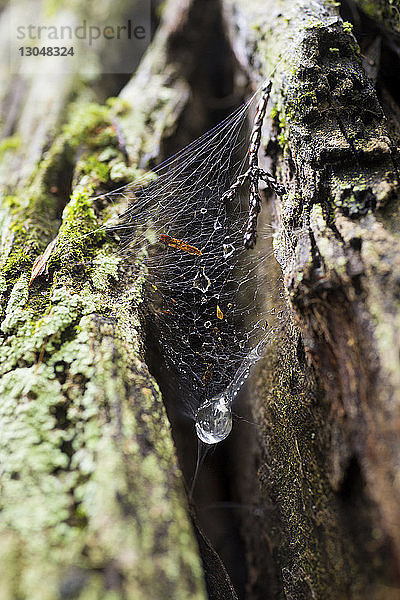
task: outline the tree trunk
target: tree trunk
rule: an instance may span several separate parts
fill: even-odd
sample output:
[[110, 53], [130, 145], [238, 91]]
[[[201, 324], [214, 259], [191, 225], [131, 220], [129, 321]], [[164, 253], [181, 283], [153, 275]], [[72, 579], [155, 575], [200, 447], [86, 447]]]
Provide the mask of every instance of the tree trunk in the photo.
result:
[[400, 31], [400, 8], [398, 2], [387, 0], [375, 0], [371, 2], [368, 0], [355, 0], [356, 3], [367, 16], [378, 23], [380, 27], [391, 33], [399, 35]]
[[[0, 387], [1, 458], [0, 591], [1, 599], [110, 598], [132, 599], [205, 598], [202, 570], [166, 414], [157, 385], [149, 374], [143, 358], [143, 342], [137, 310], [142, 300], [143, 267], [125, 269], [104, 235], [81, 237], [101, 224], [107, 216], [100, 202], [93, 202], [92, 193], [134, 178], [141, 148], [129, 149], [133, 167], [128, 167], [115, 120], [123, 112], [125, 125], [157, 156], [160, 139], [178, 118], [186, 95], [179, 80], [166, 89], [166, 81], [174, 69], [166, 64], [165, 41], [175, 18], [171, 13], [172, 22], [165, 22], [135, 79], [124, 96], [106, 105], [97, 104], [93, 87], [73, 76], [11, 78], [3, 95], [4, 133], [2, 164], [1, 374]], [[33, 261], [57, 235], [56, 244], [38, 276], [29, 285]], [[141, 78], [148, 80], [148, 105], [143, 93]], [[7, 24], [7, 12], [2, 13], [3, 25]]]
[[[280, 0], [171, 0], [151, 46], [136, 73], [113, 101], [99, 105], [94, 86], [71, 77], [49, 83], [46, 78], [10, 79], [2, 92], [3, 135], [0, 180], [2, 194], [1, 343], [0, 415], [1, 437], [0, 596], [5, 599], [106, 598], [206, 598], [204, 575], [210, 598], [236, 598], [216, 551], [195, 525], [200, 551], [196, 545], [166, 413], [157, 386], [146, 365], [144, 337], [139, 317], [146, 271], [141, 253], [127, 266], [103, 234], [81, 237], [124, 209], [124, 201], [109, 207], [92, 196], [135, 179], [141, 170], [202, 131], [210, 119], [207, 102], [212, 95], [210, 56], [203, 51], [220, 37], [223, 42], [220, 64], [228, 82], [245, 74], [254, 86], [272, 76], [272, 98], [263, 141], [266, 166], [274, 169], [287, 194], [264, 200], [262, 213], [275, 221], [274, 252], [283, 274], [283, 293], [269, 294], [267, 301], [280, 336], [272, 343], [246, 398], [260, 432], [240, 432], [228, 452], [237, 459], [230, 475], [243, 505], [260, 505], [240, 520], [247, 551], [247, 599], [397, 599], [400, 551], [399, 411], [400, 391], [399, 368], [397, 219], [399, 118], [397, 100], [381, 78], [378, 93], [366, 73], [373, 58], [361, 55], [350, 25], [342, 21], [337, 4], [328, 0], [287, 2]], [[394, 17], [388, 25], [384, 10], [392, 3], [382, 0], [369, 10], [358, 0], [371, 18], [398, 32]], [[260, 281], [274, 282], [279, 274], [276, 263], [262, 261]], [[110, 94], [119, 92], [121, 80], [110, 85]], [[33, 261], [47, 250], [32, 274]], [[0, 27], [7, 27], [4, 10]], [[379, 63], [372, 73], [379, 78]]]
[[[269, 149], [272, 153], [278, 178], [288, 191], [282, 199], [272, 198], [272, 210], [278, 227], [274, 241], [275, 254], [282, 268], [289, 307], [281, 341], [270, 352], [260, 375], [253, 400], [255, 416], [262, 426], [259, 474], [264, 504], [272, 503], [276, 510], [263, 524], [272, 555], [269, 568], [282, 587], [285, 598], [395, 598], [399, 593], [400, 488], [398, 484], [399, 446], [398, 414], [400, 397], [399, 376], [398, 285], [399, 264], [397, 230], [398, 158], [396, 116], [379, 97], [366, 73], [349, 23], [343, 23], [334, 2], [296, 2], [236, 2], [237, 11], [228, 15], [237, 56], [248, 56], [257, 68], [247, 67], [254, 79], [265, 78], [274, 68]], [[250, 550], [255, 566], [267, 549], [258, 535]], [[259, 580], [254, 583], [267, 597], [281, 597], [275, 589], [270, 596]], [[382, 80], [381, 97], [389, 97]]]

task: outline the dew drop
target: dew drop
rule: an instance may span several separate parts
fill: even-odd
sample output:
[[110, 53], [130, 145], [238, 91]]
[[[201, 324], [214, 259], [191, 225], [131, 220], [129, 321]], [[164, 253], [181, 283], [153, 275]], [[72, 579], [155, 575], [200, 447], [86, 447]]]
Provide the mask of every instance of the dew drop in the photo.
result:
[[227, 258], [231, 256], [235, 250], [235, 248], [233, 244], [231, 243], [229, 244], [223, 244], [223, 253], [225, 258]]
[[207, 213], [207, 209], [205, 208], [201, 208], [200, 211], [201, 214], [205, 214]]
[[208, 329], [211, 327], [211, 323], [210, 321], [206, 321], [204, 324], [204, 326], [207, 330]]
[[218, 230], [222, 228], [222, 225], [219, 218], [218, 216], [214, 222], [214, 230]]
[[231, 431], [232, 427], [232, 415], [231, 410], [223, 396], [219, 396], [203, 403], [197, 412], [195, 424], [197, 434], [200, 439], [207, 444], [215, 444], [225, 439]]
[[211, 281], [205, 273], [205, 269], [203, 266], [200, 271], [198, 271], [195, 278], [193, 283], [193, 287], [198, 289], [202, 292], [205, 293], [209, 289], [211, 285]]

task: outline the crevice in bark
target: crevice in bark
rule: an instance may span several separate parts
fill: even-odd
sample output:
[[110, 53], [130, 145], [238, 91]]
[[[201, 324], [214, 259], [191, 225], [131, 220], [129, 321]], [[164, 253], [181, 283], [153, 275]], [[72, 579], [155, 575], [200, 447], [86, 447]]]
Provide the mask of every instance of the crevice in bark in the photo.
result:
[[[170, 36], [168, 48], [169, 61], [178, 64], [178, 70], [190, 86], [191, 94], [190, 100], [172, 136], [162, 142], [161, 159], [169, 156], [218, 123], [233, 111], [243, 99], [247, 78], [243, 75], [233, 54], [224, 30], [220, 3], [214, 0], [208, 0], [207, 6], [200, 0], [192, 3], [185, 22]], [[222, 570], [218, 574], [218, 565], [214, 567], [207, 557], [211, 557], [208, 542], [204, 543], [202, 530], [225, 565], [239, 598], [244, 598], [247, 579], [245, 549], [241, 533], [243, 523], [242, 512], [233, 508], [240, 500], [234, 488], [234, 471], [240, 470], [241, 464], [232, 465], [235, 441], [228, 444], [217, 445], [202, 468], [194, 495], [195, 527], [197, 531], [202, 552], [209, 597], [213, 599], [222, 598], [220, 587], [224, 576]], [[144, 323], [147, 364], [160, 386], [171, 424], [181, 466], [189, 490], [194, 471], [196, 455], [196, 439], [193, 422], [183, 416], [176, 407], [174, 383], [163, 362], [158, 340], [163, 333], [155, 330], [151, 315], [144, 313], [142, 319]], [[233, 436], [238, 444], [242, 432], [239, 425]], [[225, 594], [229, 589], [229, 583], [225, 583]], [[254, 469], [252, 475], [257, 477]]]
[[164, 155], [169, 156], [221, 121], [234, 110], [243, 99], [246, 77], [243, 73], [233, 53], [224, 29], [220, 2], [216, 0], [196, 1], [192, 3], [185, 23], [170, 36], [168, 44], [169, 62], [178, 63], [181, 76], [188, 82], [191, 92], [190, 104], [180, 119], [179, 125], [172, 138], [164, 140]]
[[399, 39], [390, 31], [384, 28], [382, 24], [366, 14], [357, 5], [353, 0], [347, 0], [341, 3], [341, 14], [343, 18], [353, 24], [354, 27], [353, 32], [359, 44], [364, 67], [367, 73], [377, 84], [377, 90], [380, 94], [382, 87], [387, 88], [395, 100], [399, 103], [400, 99], [399, 88], [400, 90], [400, 64]]

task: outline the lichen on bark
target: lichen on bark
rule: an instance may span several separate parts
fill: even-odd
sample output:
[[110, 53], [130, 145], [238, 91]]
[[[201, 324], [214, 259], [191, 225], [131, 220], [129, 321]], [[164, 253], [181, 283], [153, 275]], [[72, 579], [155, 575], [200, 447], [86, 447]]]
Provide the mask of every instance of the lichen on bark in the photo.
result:
[[[186, 500], [165, 410], [158, 389], [143, 360], [143, 344], [138, 309], [143, 299], [144, 255], [140, 251], [126, 262], [98, 227], [122, 208], [94, 199], [96, 193], [144, 174], [137, 166], [142, 148], [129, 149], [129, 165], [119, 143], [114, 120], [120, 119], [126, 129], [134, 125], [136, 134], [157, 156], [157, 146], [171, 124], [160, 120], [162, 110], [178, 118], [179, 111], [172, 90], [163, 84], [164, 65], [156, 56], [163, 39], [156, 40], [147, 60], [152, 64], [154, 81], [149, 80], [149, 96], [165, 91], [156, 134], [150, 105], [140, 112], [128, 99], [114, 99], [101, 106], [82, 83], [72, 79], [61, 88], [53, 104], [59, 107], [56, 118], [46, 120], [46, 86], [34, 110], [37, 123], [46, 122], [49, 128], [42, 130], [36, 158], [25, 163], [25, 145], [11, 143], [3, 145], [2, 197], [1, 334], [0, 420], [1, 440], [0, 596], [5, 599], [51, 600], [58, 598], [176, 598], [205, 598], [202, 568], [186, 505]], [[57, 241], [43, 273], [29, 284], [33, 262], [57, 234]], [[22, 169], [10, 180], [5, 171], [11, 164]]]
[[[256, 395], [255, 413], [263, 425], [260, 475], [265, 506], [272, 501], [278, 512], [265, 523], [286, 598], [390, 598], [396, 589], [396, 568], [389, 559], [388, 543], [397, 547], [398, 507], [397, 489], [398, 451], [395, 414], [398, 409], [398, 307], [396, 287], [397, 260], [398, 236], [389, 223], [396, 223], [395, 200], [398, 194], [398, 153], [389, 123], [373, 85], [364, 72], [355, 38], [340, 16], [336, 2], [254, 2], [250, 5], [237, 1], [237, 12], [227, 12], [232, 31], [240, 31], [231, 40], [239, 56], [251, 56], [247, 70], [256, 83], [272, 75], [272, 116], [265, 141], [279, 179], [288, 192], [280, 199], [271, 199], [276, 225], [274, 248], [283, 273], [289, 309], [280, 347], [272, 349]], [[252, 545], [253, 562], [257, 563], [257, 546]], [[285, 309], [279, 298], [275, 309]]]
[[[100, 105], [85, 85], [68, 78], [57, 91], [51, 113], [44, 115], [45, 85], [33, 87], [37, 99], [27, 128], [37, 134], [30, 154], [17, 125], [1, 146], [3, 261], [0, 275], [2, 356], [0, 420], [3, 471], [0, 528], [0, 594], [2, 598], [166, 598], [203, 598], [205, 594], [199, 558], [193, 538], [167, 420], [159, 392], [144, 363], [139, 308], [143, 298], [143, 254], [126, 257], [114, 254], [111, 240], [95, 230], [120, 209], [92, 196], [112, 185], [134, 180], [156, 156], [185, 109], [191, 91], [181, 69], [169, 59], [168, 45], [177, 27], [183, 29], [191, 3], [174, 2], [137, 75], [117, 98]], [[400, 533], [398, 461], [399, 347], [398, 324], [398, 153], [393, 135], [396, 125], [386, 118], [373, 85], [365, 75], [356, 41], [333, 1], [237, 1], [224, 3], [238, 63], [254, 83], [273, 77], [272, 110], [264, 142], [287, 195], [269, 203], [277, 224], [273, 247], [284, 276], [285, 294], [273, 299], [273, 311], [284, 310], [284, 319], [271, 319], [281, 330], [280, 340], [271, 346], [254, 388], [254, 414], [261, 425], [260, 446], [251, 445], [258, 461], [262, 505], [269, 516], [243, 533], [249, 544], [249, 571], [265, 598], [387, 599], [396, 593]], [[57, 234], [57, 242], [44, 274], [29, 286], [31, 264]], [[259, 551], [269, 552], [273, 582], [255, 572], [262, 563]], [[260, 281], [277, 276], [264, 261]], [[252, 504], [253, 498], [243, 489], [244, 504]], [[122, 150], [116, 124], [126, 140]]]

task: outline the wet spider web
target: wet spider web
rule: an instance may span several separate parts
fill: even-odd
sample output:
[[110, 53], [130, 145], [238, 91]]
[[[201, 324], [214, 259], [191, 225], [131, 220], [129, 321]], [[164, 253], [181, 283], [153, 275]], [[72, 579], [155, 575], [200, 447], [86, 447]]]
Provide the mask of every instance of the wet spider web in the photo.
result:
[[262, 299], [266, 287], [272, 283], [258, 280], [263, 261], [272, 260], [270, 251], [266, 252], [263, 240], [274, 233], [271, 225], [260, 226], [259, 241], [254, 249], [246, 250], [243, 245], [243, 236], [248, 216], [248, 189], [244, 188], [229, 202], [220, 201], [223, 194], [246, 167], [249, 125], [248, 116], [257, 98], [256, 94], [250, 101], [240, 107], [224, 121], [155, 169], [155, 179], [149, 183], [135, 182], [111, 194], [117, 196], [124, 195], [129, 201], [129, 207], [116, 223], [108, 226], [108, 230], [119, 237], [121, 256], [126, 260], [145, 247], [146, 281], [143, 309], [147, 332], [156, 344], [170, 380], [174, 382], [174, 393], [177, 407], [193, 419], [200, 405], [220, 393], [229, 386], [251, 350], [265, 334], [268, 315]]

